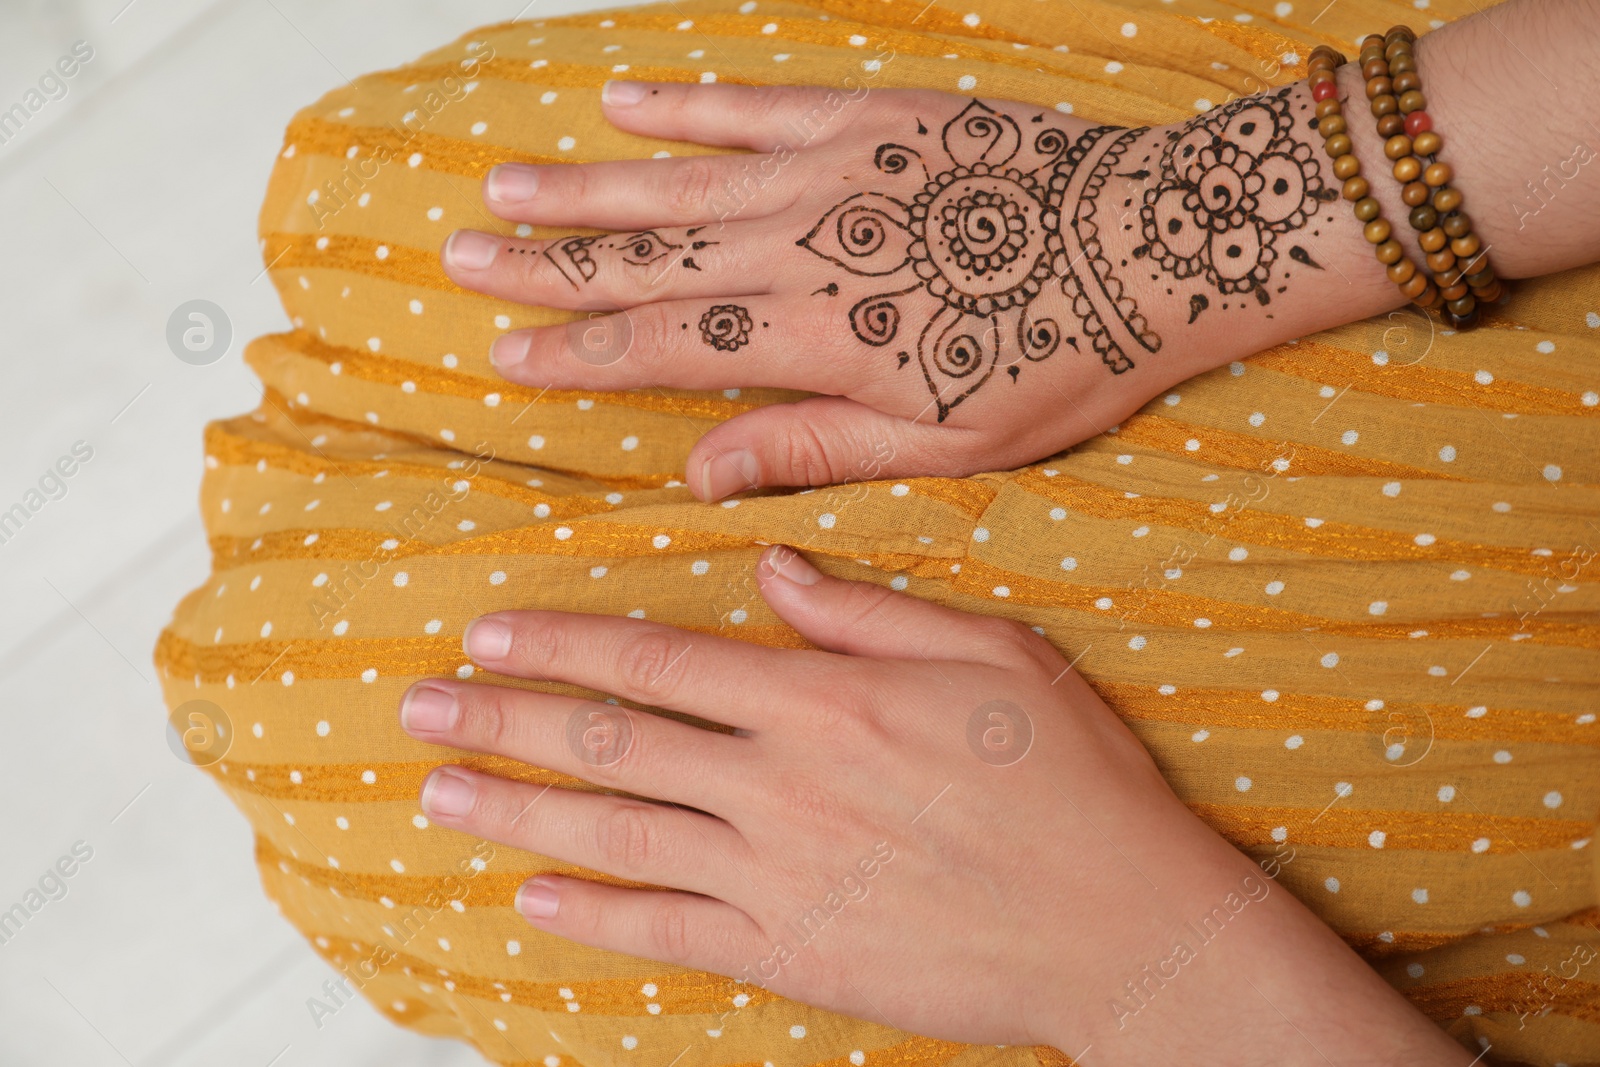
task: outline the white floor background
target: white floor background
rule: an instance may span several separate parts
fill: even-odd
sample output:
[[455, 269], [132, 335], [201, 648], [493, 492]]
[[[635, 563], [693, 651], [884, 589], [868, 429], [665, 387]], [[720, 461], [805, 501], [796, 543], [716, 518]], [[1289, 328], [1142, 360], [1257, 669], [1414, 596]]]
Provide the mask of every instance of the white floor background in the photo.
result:
[[[482, 1064], [465, 1046], [411, 1036], [357, 1002], [316, 1027], [304, 1003], [332, 973], [270, 908], [258, 886], [247, 825], [211, 783], [168, 751], [150, 651], [177, 598], [204, 578], [207, 555], [196, 507], [205, 421], [254, 408], [259, 395], [239, 356], [246, 339], [288, 327], [256, 252], [255, 212], [290, 115], [348, 76], [406, 61], [481, 24], [604, 6], [584, 0], [0, 0], [0, 112], [18, 102], [77, 40], [90, 43], [94, 58], [0, 150], [0, 502], [3, 512], [80, 440], [94, 456], [0, 551], [0, 912], [19, 902], [50, 866], [81, 840], [94, 855], [0, 952], [0, 1065], [95, 1067], [338, 1067]], [[222, 361], [200, 368], [175, 359], [164, 338], [171, 310], [194, 297], [217, 302], [232, 320], [233, 348]]]

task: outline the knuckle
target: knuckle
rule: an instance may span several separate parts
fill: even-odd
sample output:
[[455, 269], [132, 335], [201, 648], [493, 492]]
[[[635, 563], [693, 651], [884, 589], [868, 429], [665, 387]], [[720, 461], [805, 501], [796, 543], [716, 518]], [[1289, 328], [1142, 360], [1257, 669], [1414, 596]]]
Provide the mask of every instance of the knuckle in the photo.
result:
[[789, 422], [778, 446], [778, 461], [787, 469], [790, 480], [795, 484], [815, 486], [833, 484], [840, 479], [835, 478], [835, 465], [828, 440], [816, 423], [809, 419], [794, 419]]
[[980, 623], [976, 641], [982, 655], [1008, 665], [1034, 664], [1037, 636], [1022, 623], [1007, 619], [991, 618]]
[[677, 687], [676, 681], [680, 673], [676, 670], [677, 662], [687, 652], [689, 645], [684, 636], [663, 629], [647, 631], [627, 638], [619, 651], [617, 665], [620, 679], [630, 694], [648, 702], [669, 700]]
[[831, 825], [837, 806], [829, 791], [805, 775], [790, 775], [775, 786], [774, 793], [786, 817], [804, 822]]
[[550, 665], [563, 661], [566, 652], [563, 629], [550, 620], [533, 614], [502, 616], [501, 620], [511, 631], [512, 641], [508, 660], [519, 666], [536, 668], [544, 673]]
[[614, 870], [629, 872], [643, 871], [651, 859], [655, 849], [650, 818], [641, 806], [624, 804], [596, 820], [597, 850], [602, 860]]
[[680, 166], [673, 168], [663, 200], [675, 219], [697, 219], [702, 215], [713, 191], [716, 173], [716, 168], [710, 157], [690, 157], [683, 160]]
[[462, 706], [462, 720], [466, 733], [485, 749], [500, 753], [515, 745], [514, 731], [518, 718], [506, 704], [507, 691], [497, 686], [475, 686], [459, 691], [458, 696]]
[[687, 914], [680, 902], [668, 899], [657, 904], [649, 919], [649, 937], [654, 950], [652, 956], [668, 963], [683, 964], [690, 958], [690, 943]]

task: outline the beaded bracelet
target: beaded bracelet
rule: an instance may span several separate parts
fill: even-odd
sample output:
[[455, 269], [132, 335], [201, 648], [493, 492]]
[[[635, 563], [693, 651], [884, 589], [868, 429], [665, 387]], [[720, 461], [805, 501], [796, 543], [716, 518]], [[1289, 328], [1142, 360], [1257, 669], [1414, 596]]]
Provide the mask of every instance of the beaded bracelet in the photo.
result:
[[[1499, 301], [1506, 291], [1488, 262], [1487, 251], [1472, 230], [1470, 218], [1460, 211], [1462, 193], [1449, 185], [1454, 171], [1437, 156], [1443, 139], [1433, 130], [1412, 51], [1414, 33], [1406, 26], [1395, 26], [1385, 36], [1371, 35], [1363, 40], [1360, 64], [1370, 108], [1396, 179], [1402, 183], [1401, 199], [1410, 210], [1408, 219], [1425, 254], [1426, 274], [1406, 257], [1384, 246], [1393, 242], [1387, 222], [1375, 228], [1371, 222], [1379, 221], [1376, 203], [1365, 207], [1367, 184], [1360, 178], [1353, 196], [1347, 180], [1345, 196], [1357, 201], [1357, 218], [1367, 223], [1366, 238], [1379, 246], [1379, 260], [1388, 263], [1388, 275], [1408, 298], [1424, 308], [1440, 308], [1453, 328], [1466, 329], [1476, 325], [1482, 303]], [[1334, 71], [1347, 61], [1339, 52], [1321, 45], [1312, 54], [1310, 64], [1313, 98], [1318, 101], [1319, 126], [1331, 156], [1350, 154], [1348, 139], [1333, 143], [1345, 130], [1334, 83]], [[1330, 103], [1336, 133], [1324, 129], [1323, 108]], [[1352, 159], [1345, 169], [1359, 176], [1359, 164]], [[1340, 174], [1340, 160], [1335, 157], [1335, 174]]]
[[1410, 210], [1409, 222], [1416, 232], [1451, 325], [1462, 330], [1477, 324], [1480, 303], [1493, 303], [1505, 293], [1490, 264], [1480, 238], [1472, 232], [1471, 219], [1461, 210], [1462, 193], [1449, 185], [1453, 168], [1438, 158], [1443, 139], [1432, 128], [1412, 51], [1415, 36], [1407, 26], [1394, 26], [1384, 36], [1370, 35], [1362, 41], [1361, 63], [1367, 94], [1397, 180], [1402, 183], [1401, 199]]
[[1374, 247], [1376, 258], [1385, 265], [1388, 276], [1399, 287], [1402, 294], [1422, 308], [1430, 309], [1441, 305], [1439, 290], [1405, 253], [1403, 246], [1393, 237], [1391, 225], [1381, 217], [1381, 204], [1370, 195], [1370, 184], [1361, 174], [1361, 165], [1354, 155], [1335, 81], [1335, 71], [1346, 62], [1344, 56], [1328, 46], [1316, 46], [1307, 62], [1318, 130], [1323, 135], [1325, 151], [1332, 160], [1334, 175], [1342, 181], [1342, 196], [1353, 203], [1355, 216], [1364, 224], [1364, 236]]

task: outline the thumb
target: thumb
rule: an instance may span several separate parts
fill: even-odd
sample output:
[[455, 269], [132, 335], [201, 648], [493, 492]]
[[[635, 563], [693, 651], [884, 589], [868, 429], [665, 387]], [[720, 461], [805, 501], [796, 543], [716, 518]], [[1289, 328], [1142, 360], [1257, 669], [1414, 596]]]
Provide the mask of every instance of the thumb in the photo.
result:
[[701, 499], [708, 502], [759, 486], [820, 486], [937, 471], [953, 477], [987, 469], [977, 430], [920, 423], [884, 413], [844, 397], [818, 396], [791, 403], [765, 406], [730, 419], [705, 434], [690, 453], [686, 465], [686, 481]]
[[1037, 663], [1040, 655], [1058, 656], [1053, 647], [1020, 623], [962, 612], [869, 583], [825, 576], [794, 549], [776, 544], [764, 552], [756, 568], [761, 595], [776, 614], [808, 640], [826, 651], [884, 659], [949, 660], [994, 664]]

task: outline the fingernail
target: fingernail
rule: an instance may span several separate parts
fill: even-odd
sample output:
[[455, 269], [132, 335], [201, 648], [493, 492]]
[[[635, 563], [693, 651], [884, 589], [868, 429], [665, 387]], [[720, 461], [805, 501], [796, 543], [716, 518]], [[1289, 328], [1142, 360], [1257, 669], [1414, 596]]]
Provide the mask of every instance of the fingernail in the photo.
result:
[[773, 565], [773, 569], [776, 574], [792, 582], [805, 586], [815, 585], [822, 576], [820, 572], [797, 552], [786, 546], [781, 546], [774, 550], [769, 558]]
[[458, 773], [446, 768], [440, 768], [433, 773], [426, 782], [421, 795], [421, 806], [428, 816], [463, 817], [470, 813], [474, 805], [477, 790], [473, 783]]
[[559, 895], [552, 886], [535, 879], [525, 883], [519, 891], [516, 904], [518, 910], [526, 919], [548, 919], [556, 916], [559, 906]]
[[478, 661], [503, 659], [510, 652], [513, 634], [507, 625], [495, 619], [478, 619], [470, 623], [464, 635], [464, 650], [469, 656]]
[[495, 340], [491, 346], [490, 359], [492, 364], [499, 369], [508, 369], [524, 362], [531, 349], [532, 336], [525, 332], [516, 332], [502, 335]]
[[537, 168], [520, 164], [501, 164], [492, 168], [487, 177], [486, 190], [490, 198], [503, 203], [517, 203], [531, 200], [538, 190], [539, 176]]
[[490, 266], [494, 261], [500, 242], [498, 238], [481, 232], [466, 230], [458, 230], [451, 235], [444, 248], [444, 258], [451, 266], [465, 270], [481, 270]]
[[637, 81], [609, 80], [602, 86], [602, 102], [607, 105], [620, 106], [628, 106], [635, 105], [643, 99], [646, 93], [646, 84]]
[[429, 685], [419, 685], [412, 688], [403, 701], [401, 711], [401, 722], [404, 729], [415, 732], [440, 733], [448, 731], [454, 727], [459, 717], [457, 701], [451, 692]]
[[703, 499], [708, 502], [719, 499], [730, 494], [754, 488], [759, 484], [760, 468], [755, 456], [748, 450], [738, 449], [724, 453], [714, 453], [702, 466], [701, 478]]

